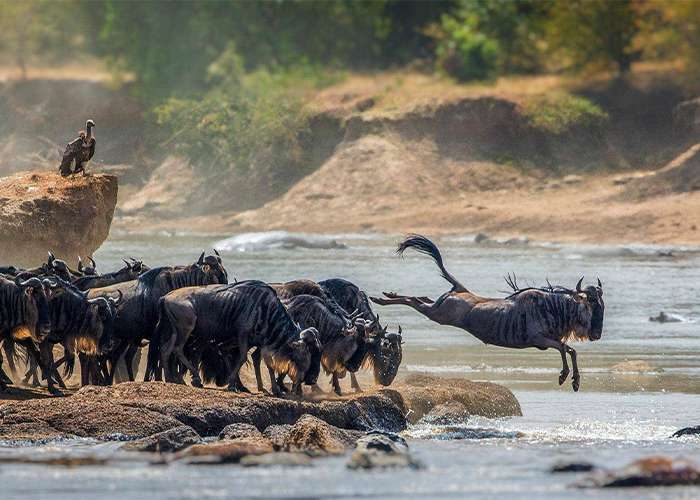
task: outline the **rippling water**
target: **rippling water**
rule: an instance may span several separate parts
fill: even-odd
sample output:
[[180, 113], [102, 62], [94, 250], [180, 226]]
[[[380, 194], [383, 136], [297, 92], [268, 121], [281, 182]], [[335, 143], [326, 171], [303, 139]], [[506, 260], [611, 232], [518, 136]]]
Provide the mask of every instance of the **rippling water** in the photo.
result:
[[[461, 330], [436, 325], [409, 309], [397, 306], [377, 308], [384, 322], [402, 325], [405, 339], [404, 369], [503, 383], [513, 390], [521, 403], [524, 417], [499, 420], [473, 418], [463, 425], [449, 428], [419, 423], [406, 433], [413, 451], [428, 467], [422, 471], [350, 472], [344, 468], [345, 458], [320, 459], [307, 469], [243, 469], [233, 466], [208, 467], [175, 465], [158, 467], [125, 460], [106, 466], [69, 469], [40, 466], [0, 465], [2, 499], [52, 496], [74, 498], [76, 493], [103, 498], [139, 498], [145, 494], [157, 498], [297, 497], [404, 497], [410, 494], [419, 497], [537, 498], [546, 496], [640, 498], [640, 491], [595, 492], [568, 488], [579, 476], [569, 474], [551, 475], [546, 471], [558, 460], [586, 460], [605, 466], [618, 466], [645, 455], [659, 454], [700, 460], [700, 439], [669, 440], [668, 436], [680, 427], [700, 424], [700, 248], [666, 248], [650, 246], [475, 245], [472, 237], [439, 240], [447, 268], [472, 290], [486, 296], [500, 296], [507, 287], [502, 276], [515, 271], [521, 284], [542, 284], [546, 280], [572, 287], [582, 274], [592, 282], [598, 276], [604, 283], [606, 310], [604, 336], [599, 342], [576, 345], [582, 377], [581, 392], [573, 393], [568, 382], [560, 388], [556, 383], [561, 358], [555, 351], [511, 350], [483, 345]], [[290, 248], [286, 245], [255, 246], [255, 251], [238, 251], [252, 246], [230, 244], [222, 254], [231, 277], [277, 281], [306, 277], [315, 279], [346, 277], [374, 295], [387, 290], [435, 297], [449, 289], [429, 258], [408, 253], [403, 260], [394, 255], [396, 237], [339, 235], [332, 238], [347, 248]], [[122, 255], [143, 258], [147, 264], [179, 264], [193, 261], [222, 237], [158, 235], [151, 237], [112, 237], [95, 256], [101, 269], [116, 268]], [[58, 445], [71, 453], [100, 452], [119, 459], [115, 444], [79, 443]], [[698, 498], [700, 489], [676, 488], [643, 492], [658, 498]], [[613, 371], [610, 367], [624, 360], [645, 360], [650, 368], [641, 374], [631, 370]], [[684, 318], [682, 322], [661, 324], [648, 321], [662, 310]], [[55, 453], [54, 447], [22, 449], [22, 453]], [[335, 247], [315, 238], [314, 246]]]

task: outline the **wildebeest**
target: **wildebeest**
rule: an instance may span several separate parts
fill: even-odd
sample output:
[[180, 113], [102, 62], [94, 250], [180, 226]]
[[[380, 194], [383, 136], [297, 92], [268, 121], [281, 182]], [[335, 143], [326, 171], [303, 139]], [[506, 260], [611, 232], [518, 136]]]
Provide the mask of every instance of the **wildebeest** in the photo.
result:
[[[274, 370], [276, 363], [285, 364], [284, 370], [291, 371], [290, 362], [298, 380], [309, 381], [304, 365], [288, 354], [297, 346], [293, 343], [301, 341], [310, 349], [318, 332], [312, 328], [304, 330], [294, 323], [272, 288], [261, 281], [245, 281], [225, 286], [188, 287], [172, 291], [159, 302], [160, 317], [154, 341], [160, 345], [161, 364], [165, 372], [166, 381], [180, 381], [174, 374], [173, 361], [179, 361], [191, 372], [193, 385], [202, 385], [199, 373], [199, 360], [204, 349], [214, 346], [223, 354], [231, 353], [228, 380], [228, 390], [250, 392], [240, 381], [239, 372], [247, 357], [248, 349], [258, 346], [271, 362], [269, 366]], [[272, 377], [273, 392], [278, 392]]]
[[[90, 298], [101, 296], [112, 297], [119, 289], [123, 294], [123, 300], [117, 309], [112, 334], [102, 336], [101, 351], [106, 353], [110, 364], [109, 383], [113, 377], [117, 363], [126, 350], [127, 371], [130, 380], [134, 380], [131, 361], [144, 340], [150, 340], [158, 320], [158, 300], [172, 290], [184, 287], [213, 284], [227, 284], [228, 276], [219, 256], [205, 256], [204, 251], [194, 264], [187, 266], [154, 268], [139, 276], [137, 280], [130, 281], [107, 287], [89, 289]], [[149, 367], [145, 378], [149, 380], [152, 363], [157, 360], [157, 349], [149, 349]]]
[[[57, 393], [53, 386], [54, 378], [63, 388], [66, 388], [57, 372], [53, 356], [53, 345], [58, 344], [63, 345], [65, 352], [64, 360], [67, 364], [67, 375], [72, 374], [72, 364], [76, 352], [95, 357], [99, 354], [99, 345], [102, 335], [110, 333], [113, 326], [114, 316], [114, 308], [119, 304], [119, 299], [99, 297], [92, 299], [87, 299], [87, 293], [79, 290], [66, 281], [57, 281], [51, 289], [49, 301], [51, 328], [51, 333], [39, 344], [44, 363], [49, 373], [46, 377], [50, 393]], [[81, 374], [85, 383], [85, 374]]]
[[370, 298], [374, 302], [381, 305], [401, 304], [411, 307], [439, 324], [454, 326], [467, 331], [485, 343], [510, 348], [526, 348], [533, 347], [543, 350], [554, 348], [560, 352], [563, 364], [558, 383], [563, 384], [570, 372], [566, 356], [567, 351], [571, 357], [573, 366], [572, 384], [574, 391], [578, 391], [580, 382], [575, 350], [565, 343], [568, 339], [597, 340], [601, 338], [603, 326], [604, 308], [602, 284], [581, 289], [582, 277], [574, 290], [561, 287], [531, 288], [516, 291], [508, 297], [500, 299], [481, 297], [471, 292], [447, 271], [438, 248], [431, 240], [419, 235], [409, 235], [398, 247], [397, 252], [400, 256], [409, 247], [433, 258], [445, 279], [452, 285], [452, 289], [434, 301], [426, 297], [403, 296], [395, 293], [384, 293], [385, 298]]
[[[366, 354], [362, 360], [363, 365], [370, 365], [373, 369], [375, 382], [388, 387], [393, 381], [398, 371], [402, 358], [402, 330], [399, 324], [397, 333], [387, 333], [387, 327], [382, 327], [378, 317], [371, 308], [367, 295], [353, 283], [347, 280], [339, 278], [333, 278], [327, 280], [319, 281], [318, 285], [346, 311], [356, 311], [364, 320], [365, 337], [368, 341], [359, 345], [357, 355]], [[355, 375], [357, 368], [349, 366], [352, 388], [357, 391], [361, 390]]]
[[[35, 345], [49, 336], [51, 329], [51, 323], [49, 313], [49, 305], [45, 287], [48, 282], [43, 282], [37, 278], [31, 278], [25, 281], [18, 279], [14, 282], [0, 276], [0, 338], [6, 342], [22, 344], [37, 360], [41, 357]], [[6, 382], [9, 378], [4, 372], [0, 361], [0, 390], [4, 391], [7, 387]]]
[[98, 274], [97, 269], [96, 263], [92, 257], [88, 256], [90, 262], [89, 266], [83, 264], [82, 260], [80, 256], [78, 256], [78, 272], [83, 276], [94, 276]]
[[142, 274], [150, 269], [141, 261], [131, 258], [130, 261], [124, 260], [125, 266], [117, 271], [103, 274], [87, 275], [73, 280], [73, 285], [82, 290], [105, 287], [137, 279]]

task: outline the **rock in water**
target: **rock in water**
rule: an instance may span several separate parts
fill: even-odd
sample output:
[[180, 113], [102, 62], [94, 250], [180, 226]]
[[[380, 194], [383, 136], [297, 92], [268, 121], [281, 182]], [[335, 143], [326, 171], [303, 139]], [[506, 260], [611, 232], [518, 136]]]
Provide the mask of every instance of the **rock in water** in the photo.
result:
[[357, 441], [355, 450], [347, 463], [347, 467], [351, 469], [367, 469], [393, 467], [400, 467], [423, 468], [422, 463], [412, 457], [409, 453], [408, 446], [405, 440], [399, 436], [394, 434], [378, 431], [372, 431]]
[[187, 447], [201, 442], [201, 437], [189, 426], [182, 425], [126, 444], [121, 448], [127, 451], [162, 452], [173, 452], [178, 451]]
[[662, 323], [677, 322], [682, 322], [681, 318], [672, 314], [668, 314], [662, 311], [656, 316], [649, 317], [649, 321], [654, 322]]
[[674, 460], [670, 458], [661, 456], [656, 456], [638, 460], [621, 469], [609, 471], [598, 471], [576, 484], [576, 486], [585, 488], [594, 487], [642, 487], [688, 485], [700, 485], [700, 470], [695, 463], [685, 460]]
[[697, 426], [693, 427], [689, 427], [681, 429], [675, 432], [671, 437], [675, 438], [679, 437], [688, 436], [700, 436], [700, 426]]
[[307, 454], [301, 453], [279, 452], [274, 452], [261, 455], [249, 455], [242, 458], [240, 464], [244, 466], [305, 466], [311, 464], [311, 459]]
[[185, 461], [189, 463], [201, 463], [205, 464], [212, 463], [238, 463], [243, 457], [251, 455], [263, 455], [273, 452], [272, 444], [266, 439], [239, 438], [231, 440], [222, 440], [206, 443], [193, 445], [177, 454], [176, 459]]
[[254, 425], [246, 423], [235, 423], [226, 426], [219, 435], [219, 439], [223, 440], [224, 439], [251, 438], [263, 438], [263, 435]]
[[423, 420], [428, 423], [440, 425], [446, 425], [462, 423], [466, 422], [469, 417], [469, 413], [465, 405], [457, 401], [447, 401], [446, 403], [440, 404], [432, 408], [425, 416]]
[[35, 172], [17, 174], [0, 179], [0, 262], [32, 267], [45, 261], [47, 250], [51, 249], [57, 257], [73, 262], [77, 255], [92, 255], [108, 236], [117, 198], [118, 184], [116, 176], [102, 174], [62, 178], [58, 173]]
[[337, 428], [312, 415], [305, 414], [290, 428], [289, 433], [284, 437], [283, 451], [302, 452], [312, 455], [326, 455], [341, 454], [354, 443], [361, 433]]

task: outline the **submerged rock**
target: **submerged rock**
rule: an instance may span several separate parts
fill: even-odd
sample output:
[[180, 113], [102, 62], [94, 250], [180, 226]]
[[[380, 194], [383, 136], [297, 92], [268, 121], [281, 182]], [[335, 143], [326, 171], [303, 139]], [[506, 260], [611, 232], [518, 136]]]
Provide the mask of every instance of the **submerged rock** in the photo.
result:
[[242, 458], [240, 464], [244, 466], [303, 466], [310, 465], [312, 460], [307, 454], [303, 453], [281, 452], [274, 452], [261, 455], [249, 455]]
[[677, 431], [670, 437], [675, 438], [686, 436], [700, 436], [700, 426], [697, 426], [693, 427], [689, 427], [681, 429]]
[[0, 261], [25, 266], [32, 266], [45, 262], [47, 250], [51, 249], [57, 257], [66, 259], [70, 264], [78, 255], [92, 255], [108, 236], [117, 198], [118, 185], [116, 176], [100, 174], [63, 178], [58, 173], [35, 172], [17, 174], [0, 179]]
[[595, 487], [642, 487], [688, 485], [700, 485], [700, 470], [695, 463], [685, 460], [676, 460], [662, 456], [656, 456], [638, 460], [618, 470], [603, 470], [595, 472], [575, 485], [584, 488]]
[[609, 369], [613, 372], [622, 373], [654, 373], [663, 372], [662, 368], [653, 366], [651, 363], [643, 360], [626, 360], [614, 365]]
[[343, 454], [346, 449], [351, 447], [362, 434], [355, 431], [350, 431], [337, 428], [311, 415], [303, 415], [290, 429], [284, 439], [282, 447], [283, 451], [302, 452], [312, 455], [324, 455]]
[[561, 462], [554, 464], [550, 470], [551, 473], [560, 473], [583, 472], [589, 472], [597, 468], [594, 464], [587, 462]]
[[287, 435], [291, 432], [292, 425], [288, 424], [280, 424], [278, 425], [273, 425], [269, 426], [264, 430], [263, 435], [271, 441], [275, 450], [280, 450], [283, 448]]
[[457, 401], [450, 401], [436, 406], [429, 411], [423, 418], [424, 421], [431, 424], [446, 425], [466, 422], [469, 417], [469, 413], [465, 405]]
[[683, 319], [677, 316], [672, 314], [668, 314], [662, 311], [656, 316], [649, 317], [649, 321], [654, 322], [665, 323], [682, 322]]
[[189, 463], [201, 463], [205, 464], [220, 463], [238, 463], [243, 457], [251, 455], [261, 455], [273, 452], [272, 444], [266, 439], [239, 438], [231, 440], [221, 440], [208, 443], [196, 444], [178, 453], [175, 458], [178, 460], [183, 460]]
[[121, 449], [128, 451], [161, 452], [175, 452], [183, 449], [187, 447], [201, 442], [201, 438], [191, 427], [182, 425], [126, 444]]
[[400, 467], [423, 468], [422, 463], [412, 457], [409, 452], [408, 446], [405, 440], [399, 436], [391, 433], [371, 432], [358, 440], [356, 444], [356, 448], [350, 457], [346, 467], [353, 469], [367, 469], [393, 467]]

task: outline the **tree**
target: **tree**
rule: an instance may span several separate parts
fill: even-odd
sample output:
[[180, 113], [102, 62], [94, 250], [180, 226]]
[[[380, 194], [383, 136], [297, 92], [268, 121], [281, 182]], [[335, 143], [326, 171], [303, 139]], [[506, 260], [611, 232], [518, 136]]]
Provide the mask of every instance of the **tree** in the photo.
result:
[[573, 69], [580, 69], [589, 66], [604, 68], [614, 67], [621, 73], [628, 72], [633, 61], [639, 58], [640, 53], [633, 49], [633, 40], [639, 29], [637, 11], [632, 0], [573, 0], [565, 1], [559, 0], [554, 4], [548, 23], [548, 39], [553, 52], [563, 55]]

